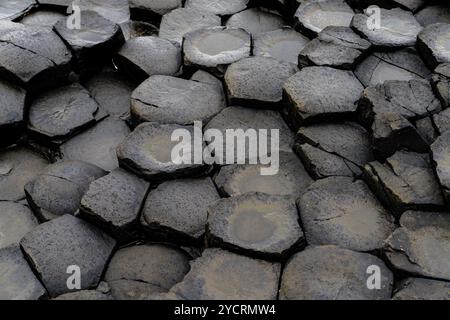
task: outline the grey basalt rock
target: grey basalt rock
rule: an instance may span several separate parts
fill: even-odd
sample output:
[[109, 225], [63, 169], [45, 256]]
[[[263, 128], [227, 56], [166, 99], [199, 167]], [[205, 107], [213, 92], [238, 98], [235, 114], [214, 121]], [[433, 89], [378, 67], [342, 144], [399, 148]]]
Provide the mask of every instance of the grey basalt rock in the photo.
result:
[[199, 29], [219, 26], [221, 25], [221, 21], [220, 17], [205, 10], [200, 10], [185, 8], [178, 8], [164, 15], [161, 22], [159, 34], [159, 37], [169, 40], [180, 45], [182, 44], [183, 36], [187, 33]]
[[214, 180], [222, 195], [229, 197], [241, 195], [253, 192], [263, 193], [271, 195], [288, 196], [295, 198], [299, 196], [313, 181], [306, 171], [304, 166], [298, 157], [294, 153], [288, 152], [280, 152], [279, 172], [274, 175], [262, 175], [262, 170], [265, 165], [231, 165], [222, 167], [219, 173], [215, 176]]
[[442, 281], [420, 278], [407, 278], [401, 282], [401, 283], [396, 289], [393, 296], [393, 300], [409, 300], [407, 301], [416, 300], [448, 300], [449, 296], [450, 288], [450, 282]]
[[47, 10], [40, 10], [27, 15], [24, 18], [20, 20], [20, 23], [27, 25], [35, 26], [48, 27], [52, 28], [57, 22], [63, 18], [64, 18], [64, 14], [61, 13], [57, 11]]
[[17, 1], [8, 1], [0, 3], [0, 20], [17, 20], [21, 18], [21, 17], [25, 15], [33, 9], [37, 7], [36, 1], [32, 0], [23, 0]]
[[[121, 167], [131, 171], [136, 174], [150, 181], [158, 181], [177, 178], [197, 176], [201, 175], [207, 172], [209, 167], [202, 162], [197, 165], [192, 153], [188, 153], [186, 149], [193, 149], [194, 126], [169, 125], [153, 123], [143, 123], [136, 128], [117, 148], [117, 155]], [[170, 140], [175, 130], [185, 130], [190, 133], [191, 141], [185, 141], [179, 142]], [[191, 159], [188, 164], [184, 160], [182, 164], [176, 159], [172, 159], [172, 152], [175, 147], [180, 147], [180, 156]]]
[[300, 53], [299, 60], [299, 64], [306, 66], [311, 65], [335, 67], [335, 68], [352, 70], [364, 57], [366, 52], [371, 48], [371, 44], [360, 37], [348, 27], [342, 27], [330, 26], [327, 27], [319, 33], [318, 37], [307, 44]]
[[225, 74], [225, 84], [227, 89], [229, 102], [232, 105], [273, 108], [280, 107], [283, 97], [283, 84], [298, 71], [297, 67], [291, 64], [282, 62], [271, 58], [257, 57], [252, 57], [241, 60], [230, 65]]
[[232, 253], [219, 249], [207, 249], [203, 251], [202, 256], [191, 262], [191, 269], [181, 282], [173, 287], [169, 293], [183, 299], [194, 300], [275, 300], [277, 296], [278, 284], [281, 271], [281, 266], [277, 263], [272, 263], [261, 260], [254, 259]]
[[[139, 37], [128, 40], [114, 57], [114, 62], [122, 72], [126, 73], [129, 77], [138, 83], [142, 82], [149, 77], [155, 75], [167, 75], [169, 76], [178, 75], [180, 72], [182, 60], [180, 47], [165, 39], [153, 36], [148, 37]], [[142, 54], [144, 52], [147, 54]]]
[[450, 38], [448, 35], [450, 31], [450, 23], [436, 23], [426, 26], [419, 34], [417, 40], [417, 46], [419, 51], [425, 62], [429, 67], [433, 69], [440, 64], [445, 63], [450, 63]]
[[191, 125], [196, 121], [208, 122], [213, 117], [226, 107], [226, 99], [222, 88], [209, 84], [167, 76], [152, 76], [145, 81], [132, 93], [131, 100], [131, 112], [135, 119], [140, 122], [152, 122], [164, 124], [170, 124]]
[[152, 1], [144, 0], [130, 0], [129, 3], [130, 7], [130, 11], [132, 20], [145, 21], [156, 24], [156, 25], [160, 23], [163, 16], [171, 11], [182, 7], [183, 1], [181, 0], [150, 0]]
[[281, 28], [286, 25], [285, 21], [283, 19], [280, 15], [258, 8], [253, 8], [237, 13], [230, 17], [226, 23], [227, 27], [237, 28], [241, 28], [245, 30], [253, 36], [256, 36], [263, 33], [273, 31]]
[[84, 194], [88, 189], [90, 183], [106, 174], [102, 169], [90, 164], [78, 161], [68, 161], [64, 162], [59, 162], [49, 166], [44, 170], [31, 182], [24, 186], [27, 200], [37, 217], [42, 221], [48, 221], [67, 214], [75, 215], [80, 207], [81, 200]]
[[207, 10], [207, 11], [220, 16], [228, 16], [244, 10], [246, 9], [248, 4], [250, 0], [187, 0], [184, 7], [199, 10]]
[[185, 34], [183, 43], [184, 63], [185, 66], [202, 68], [220, 75], [224, 73], [228, 65], [244, 58], [248, 58], [251, 54], [252, 43], [251, 36], [245, 30], [236, 28], [216, 27], [196, 30]]
[[48, 28], [33, 26], [29, 26], [8, 21], [0, 21], [0, 73], [3, 78], [9, 79], [30, 90], [34, 93], [58, 85], [67, 78], [70, 70], [70, 64], [72, 57], [71, 53], [58, 36]]
[[415, 16], [417, 20], [421, 25], [425, 27], [432, 24], [439, 23], [450, 23], [450, 7], [443, 5], [430, 5], [432, 6], [427, 6], [418, 12]]
[[343, 176], [352, 177], [360, 175], [363, 166], [374, 159], [371, 149], [369, 135], [365, 129], [357, 124], [348, 122], [343, 124], [325, 124], [303, 127], [298, 131], [296, 144], [294, 148], [297, 153], [305, 164], [306, 168], [313, 178], [318, 179], [333, 176]]
[[297, 202], [306, 238], [309, 245], [334, 245], [351, 250], [365, 252], [373, 251], [382, 248], [384, 241], [395, 229], [394, 219], [375, 197], [364, 182], [345, 177], [331, 177], [314, 182], [301, 196]]
[[309, 124], [324, 119], [345, 119], [353, 116], [356, 110], [359, 99], [364, 89], [362, 85], [351, 71], [347, 71], [339, 70], [327, 67], [306, 67], [288, 79], [285, 83], [283, 89], [285, 108], [284, 112], [286, 119], [292, 127], [297, 129], [303, 124]]
[[[293, 256], [286, 266], [283, 273], [281, 283], [280, 294], [279, 298], [282, 300], [379, 300], [390, 299], [393, 285], [393, 277], [392, 273], [386, 266], [382, 260], [372, 255], [365, 253], [360, 253], [334, 246], [312, 246]], [[367, 271], [370, 266], [377, 266], [381, 272], [381, 288], [378, 290], [372, 290], [367, 287]]]
[[115, 241], [96, 228], [85, 222], [70, 215], [66, 215], [43, 224], [39, 226], [25, 236], [20, 243], [23, 250], [27, 258], [34, 270], [38, 275], [52, 297], [71, 292], [67, 285], [67, 270], [69, 266], [77, 265], [80, 269], [81, 275], [81, 289], [87, 289], [96, 286], [99, 282], [104, 269], [115, 245]]
[[158, 244], [148, 244], [123, 248], [116, 252], [109, 265], [105, 275], [105, 279], [111, 288], [111, 293], [114, 299], [123, 300], [150, 300], [159, 294], [168, 292], [174, 285], [182, 281], [184, 276], [189, 272], [189, 257], [184, 251], [164, 245]]
[[169, 181], [163, 183], [149, 193], [143, 211], [141, 221], [147, 235], [156, 240], [168, 240], [185, 245], [188, 243], [199, 244], [205, 232], [208, 214], [207, 209], [217, 201], [221, 199], [211, 179], [207, 177], [198, 179], [188, 179]]
[[130, 133], [130, 129], [124, 121], [112, 118], [109, 118], [102, 121], [93, 127], [69, 140], [60, 147], [62, 158], [64, 160], [78, 160], [93, 164], [105, 170], [110, 171], [116, 169], [119, 165], [116, 153], [116, 148]]
[[450, 169], [448, 165], [450, 157], [450, 147], [449, 143], [450, 139], [450, 131], [446, 131], [440, 136], [436, 140], [431, 146], [433, 164], [435, 167], [436, 173], [444, 195], [447, 201], [450, 200]]
[[38, 222], [29, 208], [24, 205], [14, 202], [4, 201], [0, 201], [0, 249], [5, 248], [11, 245], [18, 245], [23, 236], [29, 232], [38, 225]]
[[276, 30], [259, 34], [253, 37], [253, 52], [254, 56], [260, 56], [268, 58], [273, 58], [282, 62], [286, 62], [298, 65], [298, 56], [301, 51], [307, 44], [310, 40], [300, 33], [288, 27], [283, 27], [283, 28]]
[[88, 187], [81, 200], [80, 212], [81, 216], [107, 230], [116, 238], [120, 240], [132, 239], [136, 234], [139, 213], [150, 185], [146, 182], [131, 174], [121, 169], [116, 169], [109, 174], [94, 181]]
[[48, 161], [42, 158], [33, 152], [21, 147], [17, 147], [0, 152], [0, 201], [8, 200], [9, 201], [17, 201], [25, 198], [24, 187], [27, 183], [35, 179], [38, 175], [49, 163]]
[[364, 178], [367, 183], [382, 202], [396, 214], [399, 215], [403, 212], [409, 210], [443, 210], [445, 207], [439, 184], [435, 178], [429, 158], [427, 154], [421, 154], [403, 151], [398, 151], [383, 164], [379, 162], [373, 162], [365, 166], [364, 171]]
[[407, 48], [391, 52], [385, 52], [377, 51], [370, 55], [357, 66], [354, 73], [365, 87], [372, 86], [383, 83], [390, 80], [407, 81], [415, 79], [427, 79], [431, 77], [431, 72], [426, 66], [414, 48]]
[[340, 26], [349, 27], [351, 23], [354, 13], [353, 9], [343, 0], [308, 0], [302, 2], [295, 13], [294, 20], [296, 29], [307, 33], [312, 36], [315, 36], [328, 26]]
[[352, 21], [352, 27], [359, 33], [370, 41], [375, 47], [394, 48], [412, 46], [414, 46], [416, 42], [417, 36], [422, 29], [422, 27], [411, 12], [396, 8], [389, 10], [380, 8], [380, 21], [382, 21], [382, 27], [380, 28], [370, 26], [371, 21], [368, 19], [373, 19], [371, 16], [371, 11], [355, 15]]
[[4, 248], [0, 248], [0, 267], [2, 271], [0, 275], [0, 300], [38, 300], [47, 296], [46, 290], [45, 289], [36, 277], [25, 259], [18, 245], [14, 245]]
[[208, 222], [207, 233], [208, 243], [212, 246], [219, 246], [237, 253], [268, 260], [280, 260], [286, 258], [292, 253], [301, 249], [304, 244], [303, 232], [299, 224], [299, 215], [294, 200], [287, 197], [275, 196], [259, 193], [250, 193], [221, 200], [208, 209]]
[[0, 81], [0, 134], [2, 137], [0, 144], [3, 147], [15, 142], [20, 135], [24, 131], [25, 123], [25, 103], [26, 93], [24, 90], [5, 81]]
[[440, 99], [444, 107], [450, 107], [450, 63], [442, 64], [437, 67], [434, 72], [432, 79], [433, 87], [437, 95]]
[[386, 241], [384, 252], [386, 257], [395, 269], [403, 271], [407, 273], [424, 277], [445, 280], [450, 280], [450, 267], [448, 263], [450, 256], [450, 219], [448, 213], [424, 212], [410, 211], [404, 213], [400, 220], [400, 228], [396, 229], [392, 235]]

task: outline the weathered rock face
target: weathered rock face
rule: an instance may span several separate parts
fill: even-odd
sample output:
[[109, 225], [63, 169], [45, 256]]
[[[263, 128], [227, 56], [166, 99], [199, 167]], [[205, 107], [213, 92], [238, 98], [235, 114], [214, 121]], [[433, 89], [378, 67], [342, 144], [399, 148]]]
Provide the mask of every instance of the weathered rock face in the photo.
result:
[[14, 142], [23, 131], [25, 112], [25, 102], [26, 92], [20, 88], [13, 85], [5, 81], [0, 81], [0, 134], [2, 137], [2, 141], [0, 142], [0, 146], [4, 147]]
[[[293, 256], [286, 266], [282, 276], [280, 292], [280, 299], [288, 300], [373, 300], [390, 299], [393, 282], [393, 277], [392, 273], [385, 265], [383, 261], [372, 255], [365, 253], [359, 253], [333, 246], [313, 246]], [[381, 290], [370, 290], [367, 285], [367, 271], [370, 266], [375, 266], [379, 268], [381, 275]]]
[[173, 287], [170, 292], [183, 299], [194, 300], [275, 300], [277, 295], [279, 276], [280, 278], [280, 265], [260, 260], [253, 259], [218, 249], [206, 249], [203, 253], [201, 257], [191, 262], [191, 269], [185, 277], [183, 281]]
[[323, 119], [331, 118], [335, 119], [348, 117], [356, 111], [358, 101], [362, 93], [364, 88], [351, 71], [343, 71], [327, 67], [308, 67], [303, 69], [288, 79], [285, 83], [283, 88], [286, 107], [285, 114], [292, 127], [297, 128], [302, 124], [314, 122]]
[[182, 281], [184, 277], [189, 270], [189, 256], [183, 251], [168, 246], [155, 244], [151, 245], [149, 244], [124, 248], [116, 252], [111, 261], [105, 275], [105, 279], [111, 288], [111, 292], [114, 298], [120, 300], [147, 300], [152, 299], [159, 294], [167, 292], [176, 284]]
[[149, 236], [159, 240], [170, 240], [185, 245], [188, 243], [198, 244], [205, 232], [208, 215], [207, 208], [220, 199], [212, 180], [209, 178], [175, 180], [162, 183], [156, 189], [151, 191], [147, 198], [143, 211], [141, 222]]
[[439, 279], [450, 280], [450, 267], [448, 263], [450, 256], [449, 236], [450, 232], [450, 220], [448, 213], [418, 212], [410, 211], [403, 214], [400, 220], [400, 226], [386, 241], [385, 254], [390, 263], [397, 269], [411, 274]]
[[450, 9], [448, 6], [438, 5], [428, 6], [419, 11], [415, 16], [417, 20], [421, 25], [425, 27], [432, 24], [439, 23], [450, 23]]
[[68, 276], [67, 270], [71, 266], [78, 266], [81, 273], [81, 288], [86, 289], [97, 285], [109, 258], [115, 245], [115, 241], [94, 227], [84, 221], [69, 215], [65, 215], [61, 217], [41, 225], [25, 236], [21, 242], [21, 246], [31, 264], [52, 297], [71, 292], [66, 283]]
[[373, 162], [367, 165], [364, 169], [364, 176], [366, 181], [381, 200], [390, 208], [398, 214], [408, 210], [442, 210], [444, 207], [444, 200], [441, 193], [440, 187], [435, 178], [428, 155], [403, 151], [399, 151], [391, 157], [387, 159], [385, 164], [378, 162]]
[[16, 244], [5, 248], [0, 248], [0, 267], [2, 271], [0, 278], [0, 300], [37, 300], [46, 296], [47, 294], [45, 289], [33, 273], [22, 253], [20, 249]]
[[211, 84], [203, 83], [197, 81], [187, 80], [166, 76], [152, 76], [144, 82], [132, 93], [131, 100], [131, 107], [132, 115], [140, 122], [152, 122], [164, 124], [169, 124], [192, 125], [196, 121], [208, 122], [213, 117], [226, 107], [226, 99], [222, 88]]
[[0, 201], [0, 249], [13, 245], [18, 245], [23, 236], [35, 228], [39, 224], [29, 208], [21, 204], [7, 201]]
[[383, 245], [383, 241], [395, 230], [394, 219], [382, 206], [362, 181], [354, 181], [350, 178], [340, 177], [332, 177], [315, 182], [309, 187], [298, 200], [298, 206], [307, 241], [311, 245], [336, 245], [342, 248], [365, 252], [380, 249]]
[[82, 197], [87, 190], [91, 182], [106, 174], [103, 170], [93, 165], [77, 161], [67, 161], [51, 165], [41, 172], [35, 180], [25, 185], [25, 191], [28, 202], [38, 218], [43, 221], [47, 221], [67, 214], [73, 215], [78, 211]]
[[396, 291], [393, 297], [394, 300], [448, 300], [448, 296], [450, 288], [450, 282], [441, 281], [419, 278], [408, 278], [404, 280]]
[[0, 20], [16, 20], [25, 15], [32, 9], [38, 5], [34, 0], [11, 0], [13, 1], [8, 1], [0, 4]]
[[418, 36], [417, 41], [417, 45], [420, 52], [425, 62], [430, 68], [434, 69], [438, 64], [450, 62], [450, 39], [448, 35], [450, 31], [450, 23], [436, 23], [428, 26], [421, 31]]

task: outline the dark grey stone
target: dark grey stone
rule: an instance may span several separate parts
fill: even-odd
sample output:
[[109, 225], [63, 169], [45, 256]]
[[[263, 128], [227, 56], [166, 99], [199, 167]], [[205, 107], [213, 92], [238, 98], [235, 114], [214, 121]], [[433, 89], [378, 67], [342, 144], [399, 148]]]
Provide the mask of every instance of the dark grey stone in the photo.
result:
[[450, 131], [446, 131], [439, 137], [436, 140], [431, 146], [432, 155], [433, 163], [435, 167], [436, 173], [440, 183], [442, 190], [447, 201], [450, 200], [450, 169], [449, 165], [450, 153]]
[[14, 202], [0, 201], [0, 249], [5, 248], [11, 245], [18, 245], [23, 236], [32, 230], [38, 225], [38, 222], [29, 208], [24, 205]]
[[432, 78], [433, 86], [437, 95], [440, 99], [444, 107], [450, 107], [450, 63], [442, 64], [438, 66], [435, 70]]
[[0, 144], [0, 146], [6, 146], [15, 142], [22, 132], [25, 125], [25, 100], [26, 92], [20, 88], [13, 85], [5, 81], [0, 80], [0, 134], [2, 137]]

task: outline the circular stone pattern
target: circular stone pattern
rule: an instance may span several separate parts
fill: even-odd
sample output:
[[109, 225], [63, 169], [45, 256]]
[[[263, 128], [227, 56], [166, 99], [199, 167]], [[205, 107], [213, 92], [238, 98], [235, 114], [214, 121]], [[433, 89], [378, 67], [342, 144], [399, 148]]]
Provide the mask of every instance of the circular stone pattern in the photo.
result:
[[298, 213], [294, 202], [285, 197], [272, 196], [263, 194], [253, 193], [221, 200], [209, 208], [208, 225], [209, 241], [229, 249], [257, 256], [278, 259], [283, 257], [299, 246], [303, 239], [303, 233], [300, 227]]

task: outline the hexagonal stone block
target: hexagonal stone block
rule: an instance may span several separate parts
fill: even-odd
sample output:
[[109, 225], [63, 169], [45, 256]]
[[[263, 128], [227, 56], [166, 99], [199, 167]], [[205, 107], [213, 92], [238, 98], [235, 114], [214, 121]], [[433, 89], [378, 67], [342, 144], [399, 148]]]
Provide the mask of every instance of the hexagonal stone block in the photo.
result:
[[0, 21], [0, 73], [2, 77], [7, 78], [21, 85], [30, 89], [34, 92], [58, 85], [67, 78], [70, 70], [71, 53], [58, 36], [48, 28], [29, 26], [8, 21]]
[[147, 198], [143, 211], [141, 222], [149, 236], [156, 239], [174, 241], [184, 245], [188, 243], [198, 244], [205, 232], [208, 214], [206, 209], [220, 199], [214, 184], [211, 179], [209, 177], [198, 179], [187, 179], [164, 182], [155, 189], [151, 191]]
[[450, 38], [447, 36], [450, 31], [450, 23], [437, 23], [428, 26], [421, 31], [418, 36], [417, 41], [417, 45], [418, 49], [424, 60], [430, 68], [434, 69], [438, 64], [450, 62]]
[[372, 86], [383, 83], [390, 80], [409, 81], [413, 79], [428, 79], [432, 72], [427, 68], [422, 60], [418, 55], [414, 48], [408, 48], [392, 52], [375, 52], [368, 57], [356, 67], [355, 74], [357, 77], [365, 87]]
[[193, 31], [185, 34], [183, 43], [184, 65], [186, 66], [203, 68], [219, 75], [224, 73], [228, 65], [251, 55], [251, 36], [245, 30], [237, 28], [215, 27], [213, 28], [206, 28]]
[[411, 12], [396, 8], [389, 10], [380, 8], [379, 14], [382, 27], [380, 28], [370, 26], [372, 12], [368, 11], [358, 14], [356, 14], [352, 21], [352, 27], [370, 41], [374, 46], [392, 48], [401, 47], [414, 46], [416, 42], [417, 36], [422, 29], [422, 27]]
[[364, 171], [364, 177], [367, 183], [388, 208], [399, 214], [407, 210], [442, 210], [444, 207], [444, 200], [441, 193], [440, 187], [435, 177], [427, 154], [421, 154], [403, 151], [399, 151], [391, 157], [387, 159], [385, 164], [378, 162], [373, 162], [365, 166]]
[[280, 106], [283, 96], [283, 84], [298, 71], [297, 67], [289, 63], [285, 63], [271, 58], [257, 57], [254, 57], [241, 60], [230, 65], [225, 74], [225, 82], [228, 94], [228, 98], [231, 105], [237, 105], [255, 107], [264, 107], [271, 108]]
[[386, 241], [386, 245], [384, 253], [391, 264], [396, 269], [424, 277], [428, 277], [450, 281], [450, 266], [448, 262], [450, 259], [450, 219], [448, 213], [422, 212], [409, 211], [403, 214], [400, 220], [400, 226]]
[[168, 292], [174, 285], [182, 281], [184, 276], [189, 272], [189, 257], [185, 252], [178, 249], [163, 245], [158, 244], [150, 245], [151, 244], [124, 248], [116, 252], [111, 261], [106, 272], [105, 279], [111, 287], [111, 292], [114, 298], [120, 300], [149, 300], [162, 293]]
[[286, 197], [273, 196], [260, 193], [251, 193], [218, 201], [208, 209], [208, 240], [210, 244], [220, 246], [242, 254], [261, 258], [278, 260], [286, 257], [290, 254], [300, 249], [304, 243], [303, 232], [299, 224], [299, 217], [297, 209], [293, 200]]
[[352, 177], [360, 175], [363, 166], [374, 159], [371, 149], [369, 135], [365, 129], [357, 124], [348, 122], [343, 124], [324, 124], [300, 128], [297, 137], [297, 141], [294, 149], [303, 161], [306, 168], [313, 178], [318, 179], [333, 176], [343, 176]]
[[149, 187], [149, 184], [135, 176], [121, 169], [116, 169], [111, 173], [92, 182], [81, 199], [81, 205], [80, 210], [83, 217], [107, 229], [117, 238], [130, 238], [133, 236], [140, 211]]
[[130, 129], [124, 121], [118, 119], [108, 118], [99, 123], [95, 126], [73, 138], [60, 147], [63, 160], [77, 160], [82, 161], [96, 165], [105, 170], [110, 171], [116, 169], [119, 165], [116, 153], [116, 148], [130, 133]]
[[290, 123], [292, 127], [297, 128], [302, 124], [309, 123], [324, 119], [349, 118], [356, 110], [359, 99], [364, 89], [362, 85], [351, 71], [344, 71], [326, 67], [308, 67], [303, 69], [288, 79], [284, 85], [285, 110], [286, 120]]
[[167, 76], [152, 76], [141, 84], [132, 94], [131, 99], [131, 111], [133, 116], [140, 122], [152, 122], [164, 124], [169, 124], [192, 125], [196, 121], [202, 121], [207, 122], [224, 108], [226, 107], [226, 99], [222, 88], [214, 85]]
[[221, 16], [226, 16], [231, 15], [246, 9], [249, 2], [249, 0], [191, 0], [187, 0], [184, 7], [198, 10], [202, 10], [204, 9], [214, 14]]
[[0, 248], [0, 267], [2, 271], [0, 275], [0, 300], [37, 300], [46, 296], [47, 294], [45, 289], [36, 277], [25, 259], [18, 245], [13, 245], [5, 248]]
[[29, 208], [21, 204], [7, 201], [0, 201], [0, 249], [5, 248], [11, 245], [18, 245], [23, 236], [29, 232], [39, 224]]
[[0, 152], [0, 201], [8, 200], [11, 201], [17, 201], [25, 198], [24, 190], [24, 186], [35, 178], [49, 163], [48, 161], [40, 157], [36, 154], [24, 148], [15, 148]]
[[67, 272], [69, 266], [78, 266], [81, 273], [81, 289], [86, 289], [97, 285], [109, 258], [115, 245], [115, 241], [97, 229], [84, 221], [69, 215], [68, 214], [43, 224], [36, 228], [22, 239], [21, 246], [34, 269], [41, 279], [51, 296], [53, 297], [70, 292], [66, 282], [70, 276]]
[[21, 0], [19, 1], [10, 1], [0, 4], [0, 20], [15, 20], [19, 19], [30, 11], [38, 5], [34, 0]]
[[402, 281], [400, 285], [395, 291], [393, 298], [395, 300], [448, 300], [449, 296], [450, 288], [450, 283], [445, 281], [440, 281], [428, 279], [418, 278], [408, 278]]
[[[343, 249], [335, 246], [313, 246], [293, 256], [286, 266], [284, 270], [281, 282], [280, 295], [280, 300], [373, 300], [390, 299], [393, 285], [393, 277], [392, 273], [386, 266], [382, 260], [372, 255], [365, 253], [358, 253], [347, 249]], [[368, 275], [367, 271], [369, 267], [378, 267], [381, 275], [381, 288], [377, 290], [368, 289], [367, 282]]]
[[80, 207], [81, 198], [88, 189], [90, 183], [106, 174], [102, 169], [90, 164], [78, 161], [68, 161], [57, 163], [49, 166], [44, 170], [31, 182], [25, 185], [25, 191], [28, 202], [38, 218], [42, 221], [46, 221], [68, 214], [75, 215]]
[[299, 32], [297, 32], [289, 27], [282, 27], [284, 28], [272, 31], [256, 35], [253, 39], [253, 54], [256, 56], [260, 56], [269, 58], [273, 58], [282, 62], [288, 62], [297, 65], [298, 63], [298, 56], [301, 51], [310, 40]]
[[188, 32], [203, 28], [215, 27], [221, 25], [221, 18], [203, 9], [202, 10], [185, 8], [179, 8], [168, 13], [163, 16], [160, 27], [159, 36], [160, 37], [182, 45], [183, 37]]
[[24, 126], [25, 106], [25, 91], [5, 81], [0, 81], [0, 134], [2, 137], [2, 141], [0, 142], [0, 146], [6, 146], [14, 142], [22, 132]]
[[241, 28], [245, 30], [253, 36], [267, 32], [273, 31], [281, 28], [286, 25], [286, 24], [282, 17], [279, 15], [260, 8], [250, 8], [252, 9], [245, 10], [235, 14], [229, 18], [226, 24], [227, 27], [237, 28]]
[[294, 17], [296, 29], [303, 31], [312, 36], [317, 34], [327, 27], [330, 26], [340, 26], [349, 27], [351, 23], [354, 13], [353, 9], [343, 0], [309, 0], [301, 3], [296, 12]]
[[183, 0], [153, 0], [149, 1], [145, 0], [130, 0], [129, 3], [130, 7], [130, 11], [132, 20], [147, 21], [151, 23], [160, 24], [162, 16], [178, 8], [182, 8]]
[[256, 192], [282, 196], [290, 196], [294, 198], [298, 197], [313, 181], [308, 174], [299, 158], [294, 153], [288, 152], [280, 152], [279, 169], [278, 173], [274, 175], [262, 175], [261, 172], [263, 165], [231, 165], [222, 167], [214, 180], [221, 193], [228, 197], [242, 195], [246, 193]]
[[182, 282], [174, 286], [170, 292], [184, 299], [193, 300], [239, 300], [243, 299], [258, 300], [275, 300], [277, 296], [278, 284], [280, 273], [280, 265], [260, 260], [249, 258], [218, 249], [206, 249], [203, 253], [201, 257], [191, 262], [191, 269]]
[[[152, 123], [143, 123], [136, 128], [117, 148], [117, 155], [121, 166], [150, 181], [193, 176], [197, 176], [205, 173], [209, 168], [202, 163], [196, 164], [192, 153], [188, 150], [194, 150], [193, 144], [194, 126], [167, 125]], [[190, 134], [192, 141], [172, 141], [172, 136], [175, 130], [186, 130], [185, 132]], [[172, 159], [172, 153], [175, 147], [180, 148], [180, 155], [185, 158], [190, 158], [189, 164], [185, 162], [181, 163], [176, 159]]]
[[[139, 83], [142, 82], [150, 76], [157, 75], [175, 75], [179, 74], [182, 62], [181, 55], [181, 49], [170, 41], [153, 36], [141, 37], [129, 39], [114, 57], [114, 62], [122, 72], [126, 73], [130, 78]], [[145, 56], [141, 52], [146, 52]]]
[[384, 240], [395, 230], [394, 217], [389, 214], [372, 194], [370, 190], [365, 183], [359, 180], [355, 181], [351, 178], [341, 177], [331, 177], [314, 182], [302, 195], [298, 201], [298, 206], [307, 241], [311, 245], [333, 245], [352, 250], [366, 252], [382, 248]]

